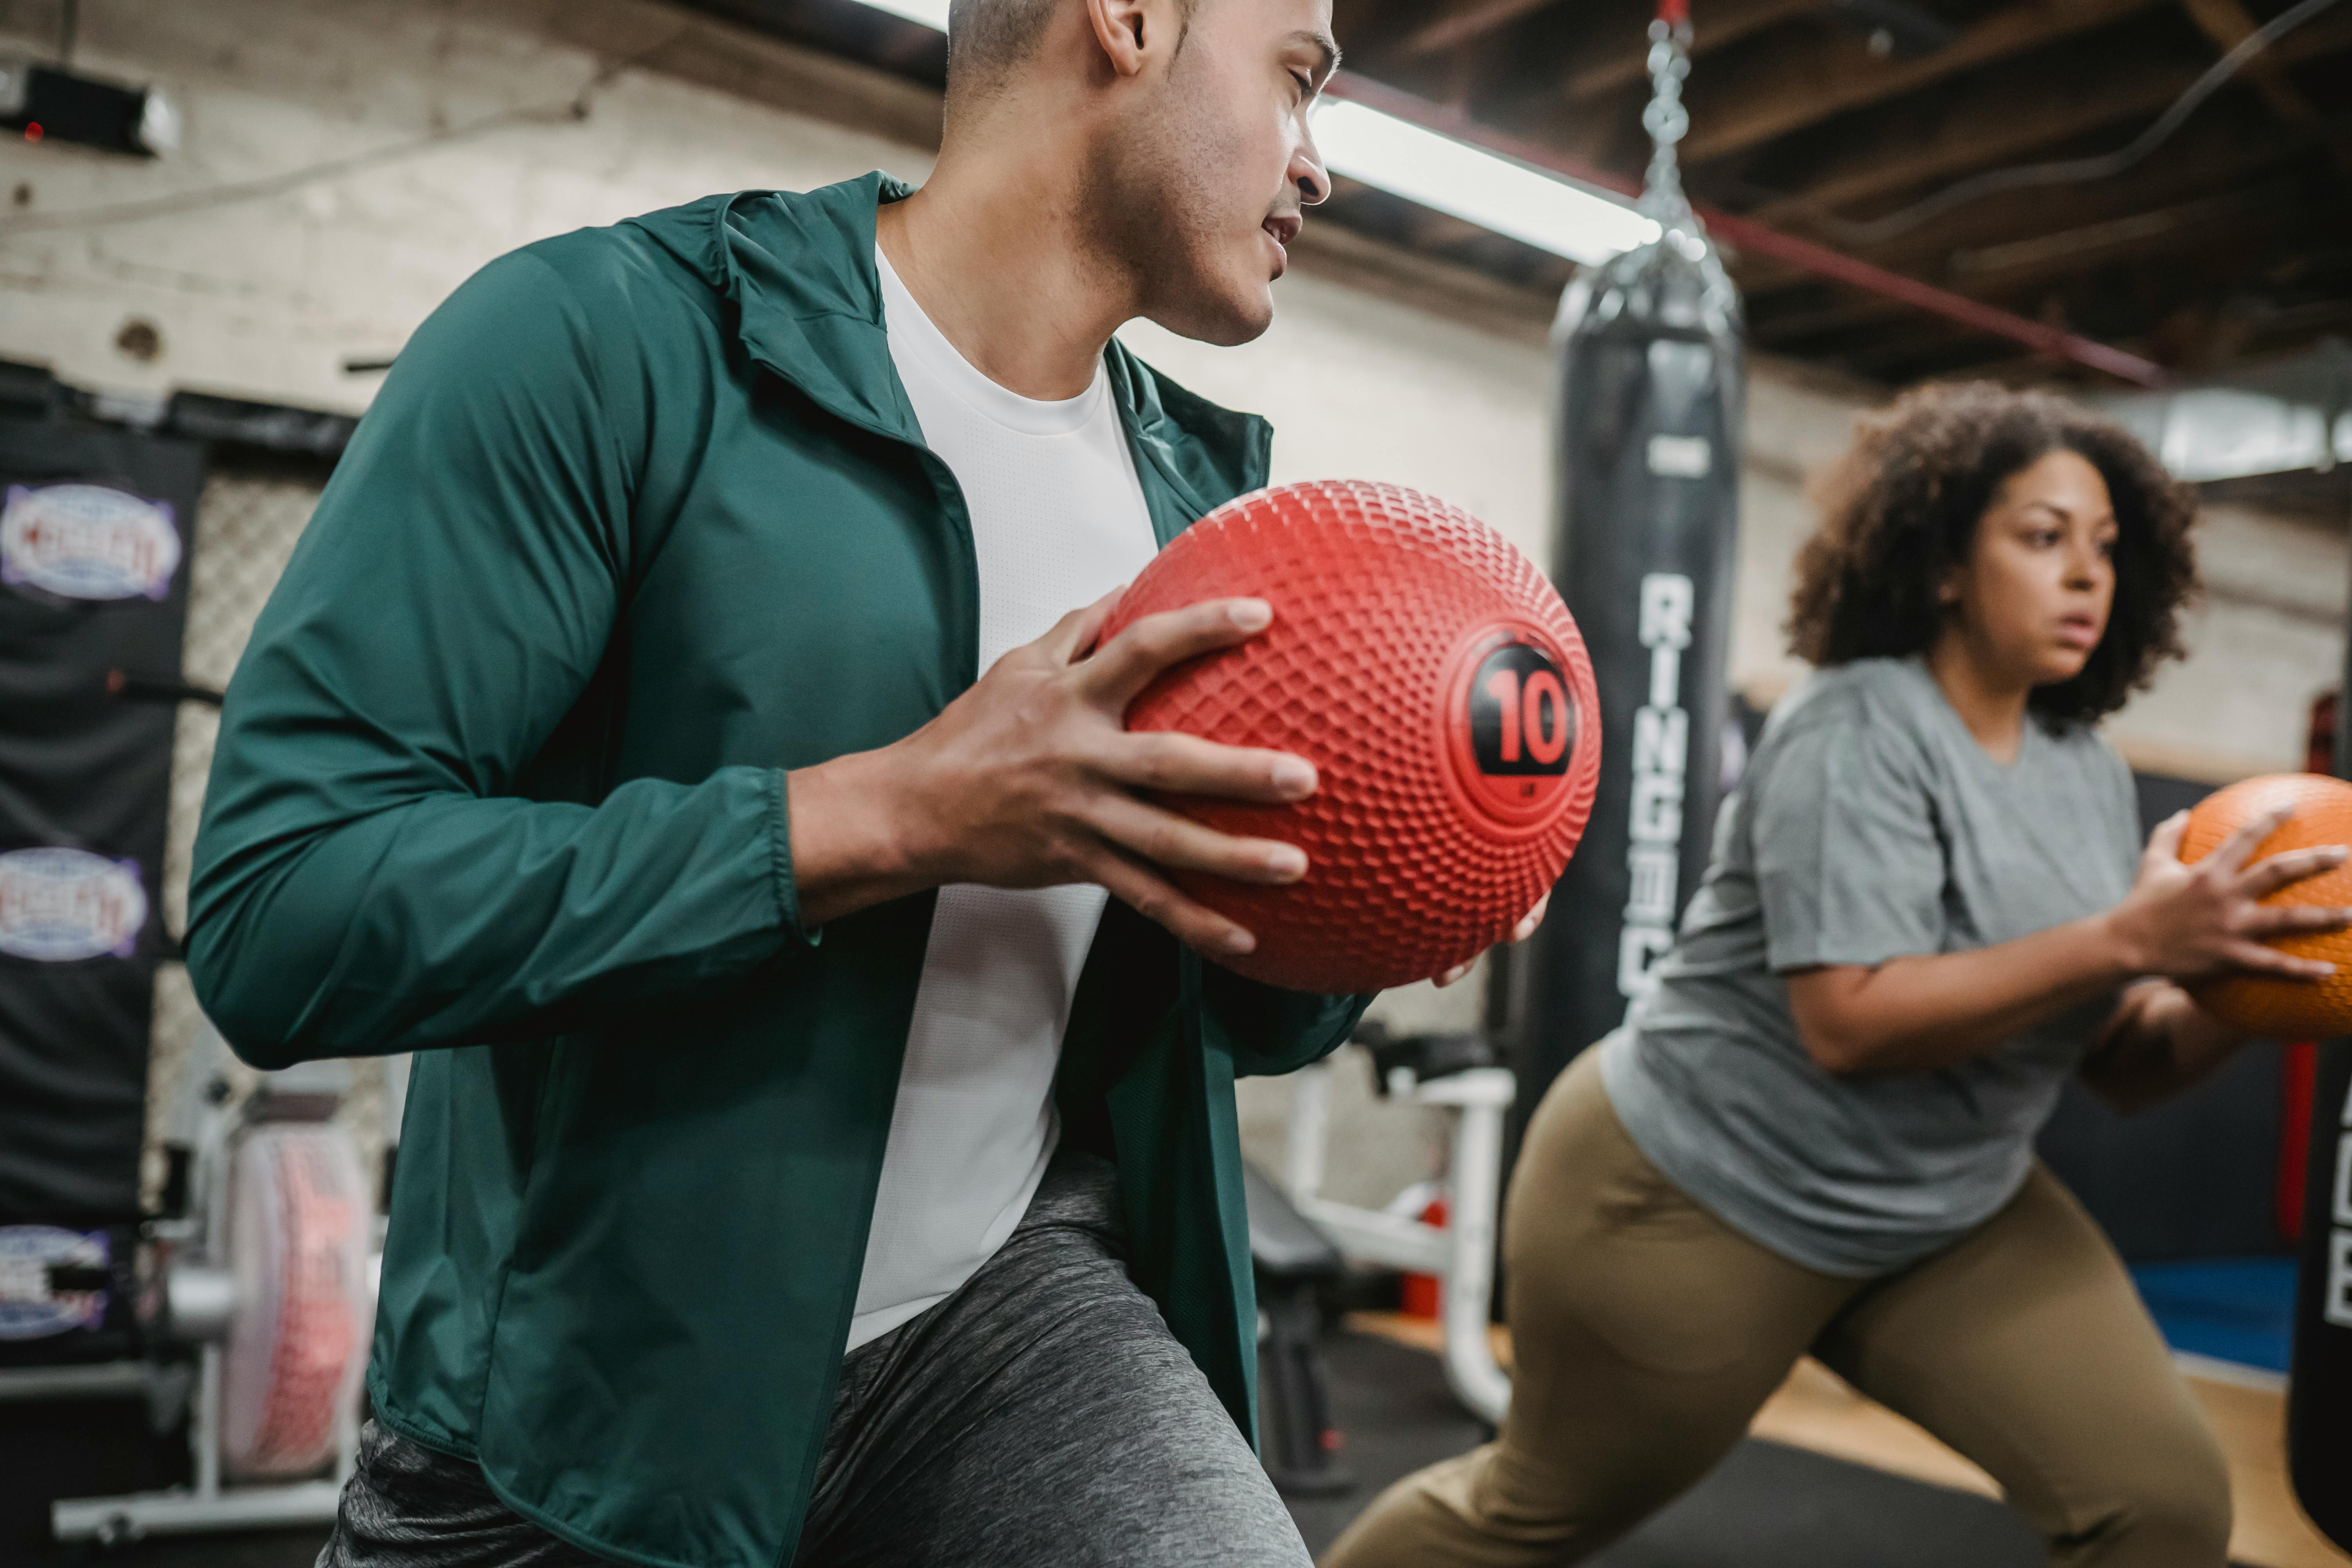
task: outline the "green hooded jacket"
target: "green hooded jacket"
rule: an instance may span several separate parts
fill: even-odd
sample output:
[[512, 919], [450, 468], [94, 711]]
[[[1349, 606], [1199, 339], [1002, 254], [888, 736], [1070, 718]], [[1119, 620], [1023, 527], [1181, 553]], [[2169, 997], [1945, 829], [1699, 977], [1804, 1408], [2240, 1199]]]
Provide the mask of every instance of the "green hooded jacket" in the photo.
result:
[[[486, 267], [418, 329], [360, 427], [257, 628], [228, 694], [191, 882], [189, 964], [208, 1015], [255, 1065], [415, 1049], [368, 1384], [379, 1420], [421, 1444], [478, 1459], [502, 1500], [555, 1533], [602, 1554], [645, 1563], [772, 1566], [793, 1559], [849, 1324], [934, 899], [927, 893], [808, 930], [797, 916], [782, 771], [898, 741], [976, 679], [977, 578], [967, 508], [948, 468], [927, 450], [888, 353], [873, 259], [876, 207], [908, 188], [878, 174], [807, 194], [744, 192], [534, 244]], [[1136, 1274], [1245, 1433], [1254, 1427], [1255, 1319], [1232, 1080], [1291, 1069], [1339, 1045], [1367, 1000], [1281, 993], [1211, 966], [1114, 901], [1083, 968], [1055, 1089], [1066, 1141], [1117, 1161]], [[1113, 342], [1108, 366], [1160, 541], [1265, 478], [1270, 429], [1167, 383]]]

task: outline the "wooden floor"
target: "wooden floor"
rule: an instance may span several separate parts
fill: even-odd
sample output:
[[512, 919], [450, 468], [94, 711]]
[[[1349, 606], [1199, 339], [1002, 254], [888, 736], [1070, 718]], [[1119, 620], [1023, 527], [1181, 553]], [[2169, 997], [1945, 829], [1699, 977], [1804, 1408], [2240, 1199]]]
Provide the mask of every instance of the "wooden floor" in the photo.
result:
[[[2247, 1568], [2347, 1568], [2352, 1560], [2319, 1535], [2295, 1504], [2285, 1473], [2284, 1384], [2265, 1375], [2184, 1357], [2183, 1369], [2224, 1447], [2231, 1475], [2235, 1519], [2231, 1558]], [[1918, 1426], [1864, 1395], [1810, 1358], [1802, 1362], [1754, 1420], [1753, 1435], [1934, 1484], [1998, 1498], [2000, 1489], [1984, 1471]], [[1394, 1313], [1349, 1313], [1347, 1326], [1436, 1352], [1441, 1333], [1435, 1321]], [[1511, 1355], [1508, 1330], [1493, 1329], [1496, 1357], [1507, 1365]]]

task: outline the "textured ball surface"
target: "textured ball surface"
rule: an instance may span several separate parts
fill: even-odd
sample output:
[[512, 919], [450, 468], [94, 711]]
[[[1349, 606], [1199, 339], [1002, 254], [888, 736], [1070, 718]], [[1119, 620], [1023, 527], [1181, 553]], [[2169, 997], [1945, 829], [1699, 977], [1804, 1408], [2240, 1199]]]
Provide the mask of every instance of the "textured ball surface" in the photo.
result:
[[[2334, 962], [2336, 974], [2319, 982], [2235, 974], [2193, 983], [2189, 988], [2201, 1006], [2234, 1027], [2273, 1038], [2305, 1039], [2352, 1033], [2352, 932], [2339, 931], [2291, 936], [2270, 944], [2294, 956]], [[2179, 852], [2184, 863], [2202, 859], [2242, 824], [2284, 798], [2293, 799], [2296, 813], [2256, 847], [2255, 859], [2313, 845], [2352, 844], [2352, 783], [2309, 773], [2273, 775], [2242, 781], [2208, 797], [2192, 809]], [[2352, 907], [2352, 863], [2281, 889], [2263, 901], [2267, 905]]]
[[1493, 529], [1450, 504], [1397, 486], [1323, 480], [1242, 496], [1202, 520], [1165, 549], [1121, 597], [1103, 640], [1140, 616], [1223, 596], [1260, 596], [1274, 606], [1273, 626], [1245, 644], [1171, 668], [1139, 695], [1126, 715], [1130, 731], [1181, 731], [1223, 743], [1286, 751], [1311, 761], [1321, 776], [1317, 793], [1298, 804], [1268, 807], [1188, 796], [1169, 803], [1219, 831], [1295, 843], [1311, 862], [1303, 880], [1276, 889], [1194, 875], [1176, 879], [1188, 894], [1256, 933], [1257, 951], [1226, 966], [1269, 983], [1314, 992], [1362, 992], [1433, 977], [1502, 939], [1559, 877], [1589, 818], [1601, 755], [1598, 703], [1590, 660], [1570, 616], [1541, 573]]

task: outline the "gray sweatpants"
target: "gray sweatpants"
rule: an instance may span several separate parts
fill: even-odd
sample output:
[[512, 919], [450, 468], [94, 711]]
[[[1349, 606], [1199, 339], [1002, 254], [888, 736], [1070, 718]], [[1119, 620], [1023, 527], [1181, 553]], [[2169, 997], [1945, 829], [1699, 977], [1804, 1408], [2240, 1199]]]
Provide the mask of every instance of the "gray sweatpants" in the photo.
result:
[[[802, 1568], [923, 1564], [966, 1568], [1118, 1565], [1121, 1568], [1309, 1568], [1300, 1536], [1250, 1448], [1151, 1301], [1128, 1278], [1112, 1166], [1096, 1156], [1066, 1152], [1055, 1157], [1020, 1226], [992, 1260], [955, 1295], [846, 1357], [795, 1565]], [[475, 1463], [429, 1450], [370, 1423], [320, 1568], [576, 1568], [597, 1561], [508, 1510], [490, 1491]]]

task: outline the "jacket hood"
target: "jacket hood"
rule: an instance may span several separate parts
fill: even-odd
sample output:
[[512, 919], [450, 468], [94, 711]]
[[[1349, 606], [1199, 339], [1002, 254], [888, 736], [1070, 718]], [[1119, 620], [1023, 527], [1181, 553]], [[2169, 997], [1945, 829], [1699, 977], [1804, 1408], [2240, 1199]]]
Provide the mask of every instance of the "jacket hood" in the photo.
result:
[[[887, 437], [921, 445], [920, 432], [889, 354], [874, 253], [877, 206], [909, 195], [914, 186], [879, 171], [806, 193], [758, 190], [719, 195], [628, 221], [730, 303], [739, 339], [754, 362], [790, 381], [831, 413]], [[1139, 447], [1199, 516], [1223, 500], [1266, 483], [1272, 430], [1263, 418], [1222, 408], [1164, 378], [1114, 339], [1105, 351], [1115, 398]]]

